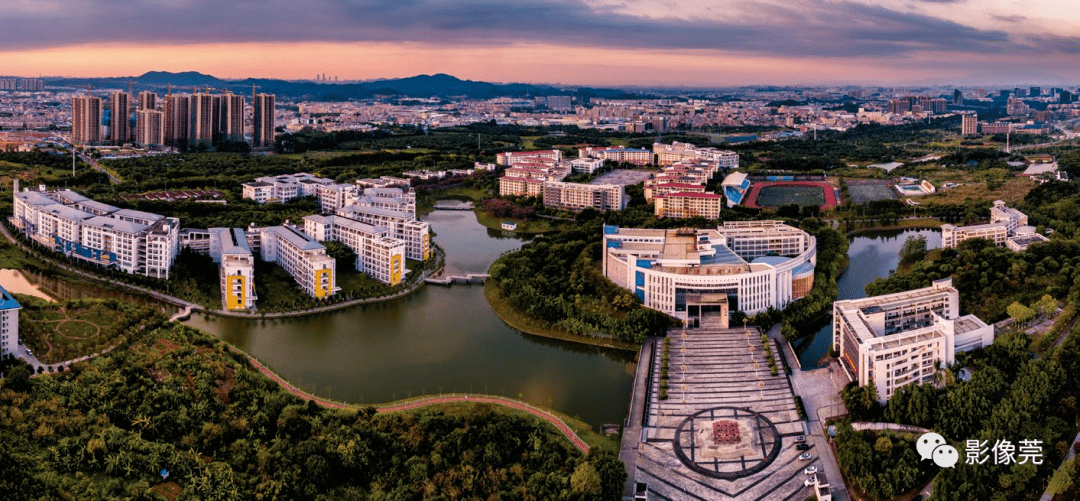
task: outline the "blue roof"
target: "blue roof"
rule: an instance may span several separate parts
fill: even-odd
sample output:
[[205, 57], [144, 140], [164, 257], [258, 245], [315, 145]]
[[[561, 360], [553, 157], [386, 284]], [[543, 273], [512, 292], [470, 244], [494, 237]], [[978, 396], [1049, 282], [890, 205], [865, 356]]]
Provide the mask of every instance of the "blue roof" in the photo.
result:
[[5, 310], [18, 309], [22, 306], [15, 300], [11, 294], [1, 287], [0, 288], [0, 310]]
[[775, 267], [789, 260], [790, 258], [783, 257], [779, 256], [762, 256], [754, 259], [751, 263], [763, 264], [767, 264]]
[[715, 255], [707, 256], [701, 256], [700, 261], [702, 265], [717, 264], [745, 264], [744, 260], [727, 247], [723, 245], [718, 244], [712, 246], [716, 251]]
[[814, 265], [810, 262], [805, 262], [796, 267], [792, 272], [792, 276], [795, 277], [809, 273], [814, 273]]

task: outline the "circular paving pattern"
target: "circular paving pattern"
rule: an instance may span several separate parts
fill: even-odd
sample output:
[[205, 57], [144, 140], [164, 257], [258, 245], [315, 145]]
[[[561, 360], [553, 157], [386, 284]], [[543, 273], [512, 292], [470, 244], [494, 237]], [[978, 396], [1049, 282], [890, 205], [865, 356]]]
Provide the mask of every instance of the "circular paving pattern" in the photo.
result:
[[709, 477], [730, 480], [741, 478], [760, 472], [776, 459], [781, 449], [781, 438], [774, 424], [765, 416], [745, 408], [725, 407], [716, 407], [697, 412], [683, 420], [676, 429], [673, 446], [676, 456], [688, 467], [696, 472]]

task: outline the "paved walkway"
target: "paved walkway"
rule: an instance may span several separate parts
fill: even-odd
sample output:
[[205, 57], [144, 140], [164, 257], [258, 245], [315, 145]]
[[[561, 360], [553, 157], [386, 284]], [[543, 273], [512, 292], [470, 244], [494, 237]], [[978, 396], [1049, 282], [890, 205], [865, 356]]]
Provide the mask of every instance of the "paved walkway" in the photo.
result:
[[628, 478], [624, 492], [624, 496], [632, 496], [634, 492], [636, 468], [636, 461], [641, 441], [641, 433], [646, 403], [648, 402], [647, 386], [648, 374], [652, 366], [652, 351], [661, 338], [649, 337], [640, 347], [628, 416], [623, 431], [619, 457], [623, 462], [628, 474]]
[[[1077, 443], [1080, 443], [1080, 433], [1078, 433], [1071, 444], [1070, 443], [1069, 451], [1065, 458], [1064, 458], [1062, 466], [1064, 466], [1064, 462], [1075, 457], [1076, 456], [1075, 447]], [[1052, 501], [1055, 494], [1050, 492], [1048, 490], [1041, 496], [1040, 501]]]
[[[578, 449], [587, 454], [590, 448], [566, 423], [553, 414], [520, 401], [499, 396], [475, 394], [471, 396], [467, 394], [446, 394], [422, 397], [406, 402], [375, 405], [376, 413], [405, 411], [427, 406], [449, 403], [489, 403], [503, 406], [523, 411], [545, 420], [555, 426]], [[336, 409], [355, 410], [366, 406], [333, 401], [312, 395], [296, 387], [276, 374], [260, 362], [252, 357], [245, 354], [252, 365], [267, 377], [292, 394], [305, 400], [311, 400], [324, 407]], [[234, 348], [235, 352], [242, 353]]]

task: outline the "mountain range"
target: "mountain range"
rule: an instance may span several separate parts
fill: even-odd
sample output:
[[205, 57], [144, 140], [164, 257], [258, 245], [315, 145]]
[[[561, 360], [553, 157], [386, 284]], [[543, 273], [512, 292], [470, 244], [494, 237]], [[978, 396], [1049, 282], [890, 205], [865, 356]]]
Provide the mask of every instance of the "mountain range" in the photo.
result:
[[194, 88], [209, 88], [220, 91], [228, 89], [236, 93], [251, 93], [253, 84], [258, 91], [293, 98], [327, 100], [367, 99], [377, 96], [390, 96], [402, 98], [461, 97], [476, 99], [503, 97], [518, 97], [574, 94], [580, 98], [589, 97], [622, 98], [644, 97], [641, 93], [618, 89], [577, 87], [567, 88], [517, 83], [503, 84], [466, 80], [445, 74], [427, 75], [353, 83], [343, 83], [250, 78], [239, 80], [228, 80], [192, 71], [179, 73], [152, 71], [139, 76], [99, 78], [46, 78], [46, 85], [80, 88], [91, 86], [101, 89], [126, 89], [130, 86], [136, 91], [165, 89], [171, 85], [175, 92], [185, 92]]

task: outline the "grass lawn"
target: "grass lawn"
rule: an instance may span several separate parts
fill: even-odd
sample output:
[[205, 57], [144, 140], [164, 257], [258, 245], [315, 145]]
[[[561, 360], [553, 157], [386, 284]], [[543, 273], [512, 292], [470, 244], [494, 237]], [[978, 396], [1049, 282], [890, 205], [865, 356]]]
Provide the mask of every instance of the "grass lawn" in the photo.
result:
[[[918, 201], [935, 203], [964, 205], [1002, 200], [1011, 206], [1017, 205], [1037, 184], [1029, 178], [1017, 177], [1012, 172], [1001, 169], [992, 169], [974, 172], [943, 168], [937, 165], [929, 165], [917, 168], [914, 176], [930, 180], [938, 189], [936, 194], [917, 197]], [[945, 182], [961, 183], [961, 186], [946, 189], [940, 188]]]
[[20, 315], [20, 337], [24, 344], [34, 351], [35, 356], [43, 363], [55, 363], [95, 353], [114, 345], [122, 338], [131, 333], [125, 331], [132, 317], [145, 314], [145, 310], [120, 303], [103, 300], [74, 300], [61, 303], [53, 303], [29, 296], [19, 295], [18, 299], [24, 307]]
[[499, 218], [486, 211], [474, 210], [478, 222], [485, 227], [496, 230], [504, 231], [501, 227], [502, 221], [518, 223], [517, 229], [513, 232], [529, 234], [544, 233], [557, 230], [559, 225], [558, 222], [547, 219], [540, 219], [531, 221], [527, 221], [511, 218]]
[[489, 280], [484, 284], [486, 300], [498, 317], [514, 329], [533, 335], [570, 341], [599, 346], [634, 351], [638, 350], [638, 345], [620, 340], [595, 338], [576, 335], [553, 325], [545, 321], [534, 318], [514, 308], [506, 297], [502, 295], [501, 290], [495, 280]]

